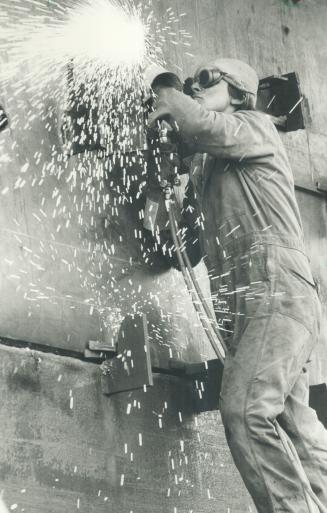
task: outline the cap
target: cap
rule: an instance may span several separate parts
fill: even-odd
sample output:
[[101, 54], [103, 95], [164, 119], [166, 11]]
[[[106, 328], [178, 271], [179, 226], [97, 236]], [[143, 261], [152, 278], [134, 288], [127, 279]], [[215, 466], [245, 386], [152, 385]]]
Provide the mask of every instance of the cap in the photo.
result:
[[224, 58], [220, 58], [211, 62], [204, 67], [216, 68], [223, 72], [227, 73], [232, 76], [235, 81], [235, 87], [243, 91], [256, 95], [258, 90], [259, 82], [258, 76], [255, 70], [251, 66], [244, 62], [237, 59]]

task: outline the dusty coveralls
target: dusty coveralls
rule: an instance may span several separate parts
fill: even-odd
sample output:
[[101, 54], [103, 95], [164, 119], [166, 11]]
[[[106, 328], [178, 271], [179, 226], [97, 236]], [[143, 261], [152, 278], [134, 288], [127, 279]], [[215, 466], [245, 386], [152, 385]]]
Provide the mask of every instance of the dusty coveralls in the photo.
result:
[[254, 111], [240, 111], [230, 114], [207, 111], [192, 99], [172, 89], [161, 91], [156, 111], [151, 119], [166, 117], [171, 124], [177, 126], [182, 139], [196, 152], [193, 158], [190, 175], [196, 198], [201, 250], [209, 274], [214, 308], [228, 347], [221, 393], [221, 413], [228, 444], [237, 467], [254, 501], [259, 513], [307, 513], [308, 509], [301, 484], [275, 430], [274, 423], [276, 418], [294, 443], [312, 488], [327, 507], [327, 432], [317, 418], [315, 411], [308, 407], [308, 378], [305, 367], [318, 337], [320, 318], [320, 304], [304, 247], [302, 227], [294, 190], [293, 176], [283, 145], [275, 128], [267, 115]]

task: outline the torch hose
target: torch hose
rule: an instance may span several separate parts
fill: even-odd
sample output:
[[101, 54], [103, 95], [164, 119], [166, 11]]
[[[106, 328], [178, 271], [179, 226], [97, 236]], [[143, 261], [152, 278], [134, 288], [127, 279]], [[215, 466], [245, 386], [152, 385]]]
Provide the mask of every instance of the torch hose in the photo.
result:
[[[184, 255], [181, 251], [175, 224], [176, 223], [174, 214], [170, 203], [168, 209], [169, 218], [172, 237], [180, 267], [185, 281], [186, 286], [190, 294], [196, 311], [212, 347], [218, 359], [223, 363], [224, 361], [224, 356], [215, 339], [212, 329], [212, 325], [208, 317], [204, 317], [199, 302], [201, 303], [206, 315], [206, 311], [202, 302], [201, 298], [205, 301], [201, 292], [201, 296], [197, 293], [199, 287], [192, 275], [188, 275], [188, 269], [184, 262]], [[209, 309], [208, 305], [205, 306]], [[220, 338], [218, 338], [219, 342]]]

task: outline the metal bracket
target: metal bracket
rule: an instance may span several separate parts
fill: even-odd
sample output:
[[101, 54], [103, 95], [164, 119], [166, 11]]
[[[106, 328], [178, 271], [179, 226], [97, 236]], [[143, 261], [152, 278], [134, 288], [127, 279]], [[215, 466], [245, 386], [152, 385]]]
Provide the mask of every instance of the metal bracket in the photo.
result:
[[98, 342], [90, 343], [88, 351], [94, 353], [94, 348], [100, 350], [94, 354], [97, 359], [102, 350], [102, 359], [110, 357], [103, 362], [101, 381], [103, 394], [110, 395], [124, 391], [135, 390], [147, 386], [153, 386], [153, 373], [171, 375], [183, 378], [192, 383], [193, 407], [195, 412], [200, 412], [218, 409], [219, 395], [223, 370], [223, 366], [218, 359], [195, 363], [189, 363], [179, 360], [172, 359], [163, 365], [152, 366], [146, 315], [132, 317], [127, 316], [121, 325], [118, 337], [116, 352], [112, 353], [112, 347], [107, 348]]
[[287, 132], [305, 128], [304, 117], [304, 110], [303, 105], [305, 98], [301, 93], [299, 79], [297, 73], [292, 72], [282, 75], [273, 75], [259, 81], [258, 102], [258, 109], [270, 115], [272, 120], [278, 129]]
[[316, 187], [317, 191], [321, 192], [326, 194], [327, 192], [327, 179], [325, 179], [323, 178], [316, 182]]
[[111, 340], [111, 342], [106, 341], [90, 340], [87, 346], [84, 351], [84, 358], [91, 361], [102, 361], [110, 357], [114, 357], [117, 352], [117, 345], [115, 340]]
[[150, 357], [150, 348], [146, 315], [140, 316], [127, 316], [122, 323], [118, 337], [117, 348], [118, 354], [111, 359], [104, 362], [102, 366], [102, 373], [101, 381], [103, 393], [109, 395], [123, 391], [138, 389], [148, 385], [153, 387], [153, 380]]
[[313, 183], [302, 182], [296, 181], [295, 184], [295, 189], [304, 192], [316, 195], [322, 197], [326, 197], [327, 191], [327, 180], [323, 178], [318, 179], [320, 180]]

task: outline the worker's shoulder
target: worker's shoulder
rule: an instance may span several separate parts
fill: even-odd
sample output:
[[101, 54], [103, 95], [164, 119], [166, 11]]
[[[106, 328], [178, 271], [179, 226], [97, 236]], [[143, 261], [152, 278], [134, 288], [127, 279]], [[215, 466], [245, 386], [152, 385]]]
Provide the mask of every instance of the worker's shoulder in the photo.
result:
[[276, 128], [269, 115], [268, 115], [263, 112], [255, 110], [239, 110], [232, 114], [234, 116], [237, 118], [239, 124], [248, 127], [248, 133], [256, 137], [261, 139], [267, 143], [268, 142], [274, 146], [280, 146], [281, 142], [277, 132]]
[[274, 126], [269, 115], [257, 110], [239, 110], [231, 114], [236, 117], [241, 121], [252, 125], [263, 126], [271, 128], [274, 128]]

